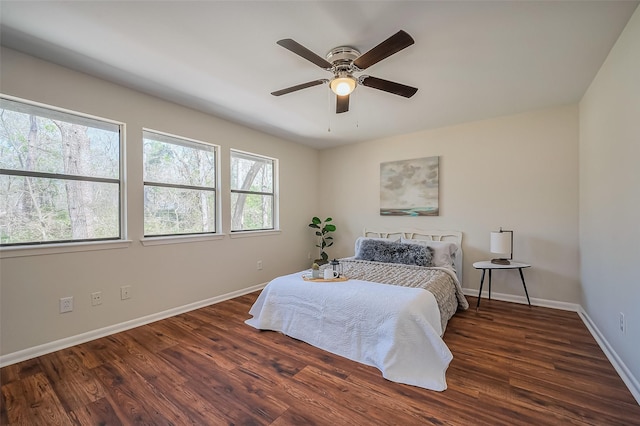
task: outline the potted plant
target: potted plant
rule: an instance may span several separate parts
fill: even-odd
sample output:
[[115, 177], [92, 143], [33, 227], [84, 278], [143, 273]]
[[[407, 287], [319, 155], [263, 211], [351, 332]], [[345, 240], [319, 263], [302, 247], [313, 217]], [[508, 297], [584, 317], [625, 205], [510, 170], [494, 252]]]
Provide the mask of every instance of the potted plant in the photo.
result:
[[320, 265], [328, 263], [328, 256], [324, 249], [333, 245], [333, 237], [327, 234], [336, 231], [336, 226], [330, 223], [332, 219], [330, 216], [323, 221], [317, 217], [313, 217], [311, 222], [308, 226], [314, 229], [316, 229], [315, 234], [319, 239], [318, 244], [315, 245], [320, 249], [320, 258], [315, 260], [314, 262]]

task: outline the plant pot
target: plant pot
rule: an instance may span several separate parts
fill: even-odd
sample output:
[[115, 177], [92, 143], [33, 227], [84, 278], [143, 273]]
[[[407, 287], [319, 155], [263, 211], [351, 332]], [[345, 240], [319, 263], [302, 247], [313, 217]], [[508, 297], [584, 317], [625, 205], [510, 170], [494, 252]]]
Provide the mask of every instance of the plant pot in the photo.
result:
[[325, 265], [323, 264], [327, 264], [329, 263], [328, 260], [326, 261], [322, 259], [315, 259], [314, 262], [315, 263], [320, 266]]

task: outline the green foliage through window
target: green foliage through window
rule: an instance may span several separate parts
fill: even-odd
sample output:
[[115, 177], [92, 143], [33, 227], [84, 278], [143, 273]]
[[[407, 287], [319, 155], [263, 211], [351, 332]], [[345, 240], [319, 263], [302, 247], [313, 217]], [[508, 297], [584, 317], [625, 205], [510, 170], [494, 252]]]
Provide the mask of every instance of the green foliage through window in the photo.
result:
[[5, 245], [38, 244], [45, 243], [110, 239], [117, 239], [121, 237], [120, 168], [121, 130], [120, 125], [107, 121], [7, 98], [0, 98], [0, 244]]
[[145, 130], [143, 134], [144, 190], [144, 236], [178, 235], [216, 232], [216, 150], [214, 146], [205, 143]]
[[267, 230], [275, 228], [275, 220], [274, 216], [275, 204], [274, 178], [275, 174], [275, 160], [269, 158], [232, 150], [231, 155], [231, 210], [232, 218], [231, 231]]

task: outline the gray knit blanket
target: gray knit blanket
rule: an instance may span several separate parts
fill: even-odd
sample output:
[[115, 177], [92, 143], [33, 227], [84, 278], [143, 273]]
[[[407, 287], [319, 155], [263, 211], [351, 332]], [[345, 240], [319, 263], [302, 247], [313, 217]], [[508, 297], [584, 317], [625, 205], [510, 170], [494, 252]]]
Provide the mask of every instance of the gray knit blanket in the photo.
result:
[[[356, 279], [378, 283], [425, 289], [435, 296], [440, 312], [443, 334], [450, 318], [455, 314], [458, 309], [466, 310], [469, 306], [455, 273], [445, 268], [429, 267], [358, 260], [354, 258], [339, 259], [342, 269], [343, 275], [350, 279]], [[323, 267], [331, 267], [327, 265]]]

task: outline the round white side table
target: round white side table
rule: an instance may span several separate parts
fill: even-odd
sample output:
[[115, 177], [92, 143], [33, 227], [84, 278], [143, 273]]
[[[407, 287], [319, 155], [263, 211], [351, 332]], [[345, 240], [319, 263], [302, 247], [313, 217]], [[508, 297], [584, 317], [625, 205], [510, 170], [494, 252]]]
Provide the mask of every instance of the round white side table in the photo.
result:
[[479, 308], [482, 290], [486, 271], [489, 270], [489, 300], [491, 300], [491, 280], [492, 270], [497, 269], [518, 269], [522, 282], [529, 306], [531, 305], [523, 274], [522, 269], [531, 267], [531, 265], [529, 264], [511, 261], [510, 264], [505, 265], [501, 264], [495, 264], [490, 261], [481, 261], [473, 263], [474, 269], [482, 269], [482, 275], [480, 287], [478, 297], [476, 310]]

